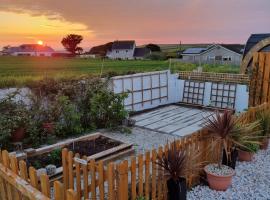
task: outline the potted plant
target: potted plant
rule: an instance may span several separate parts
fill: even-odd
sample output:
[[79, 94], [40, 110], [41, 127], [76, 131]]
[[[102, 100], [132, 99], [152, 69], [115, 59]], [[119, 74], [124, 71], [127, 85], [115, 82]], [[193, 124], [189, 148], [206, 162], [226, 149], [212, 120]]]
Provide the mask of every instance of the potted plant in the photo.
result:
[[187, 190], [186, 185], [186, 179], [182, 176], [185, 174], [186, 166], [186, 156], [184, 151], [182, 151], [178, 148], [177, 147], [176, 142], [173, 142], [171, 146], [168, 150], [168, 151], [163, 153], [162, 156], [158, 156], [158, 160], [157, 164], [162, 168], [166, 171], [165, 172], [166, 176], [168, 176], [167, 184], [168, 194], [168, 200], [185, 200], [186, 198], [186, 194]]
[[262, 139], [261, 140], [260, 148], [265, 150], [267, 149], [269, 144], [270, 128], [270, 112], [268, 111], [262, 111], [256, 114], [256, 118], [258, 119], [260, 126]]
[[[231, 184], [232, 178], [235, 173], [234, 169], [221, 163], [224, 161], [224, 156], [226, 157], [226, 161], [232, 160], [232, 156], [236, 157], [233, 152], [235, 151], [237, 147], [245, 147], [244, 144], [257, 138], [258, 131], [254, 131], [258, 126], [258, 122], [255, 122], [247, 124], [241, 122], [234, 116], [232, 110], [226, 110], [222, 113], [216, 112], [216, 115], [206, 119], [205, 127], [211, 134], [215, 142], [214, 147], [218, 148], [217, 151], [220, 152], [219, 161], [220, 162], [212, 164], [207, 165], [204, 169], [207, 175], [207, 178], [210, 188], [217, 190], [226, 190]], [[235, 157], [233, 165], [235, 166]], [[231, 146], [231, 148], [228, 147]]]
[[254, 143], [247, 143], [246, 142], [245, 147], [240, 148], [238, 151], [238, 157], [239, 161], [248, 161], [246, 162], [252, 161], [253, 158], [255, 153], [259, 150], [259, 145]]

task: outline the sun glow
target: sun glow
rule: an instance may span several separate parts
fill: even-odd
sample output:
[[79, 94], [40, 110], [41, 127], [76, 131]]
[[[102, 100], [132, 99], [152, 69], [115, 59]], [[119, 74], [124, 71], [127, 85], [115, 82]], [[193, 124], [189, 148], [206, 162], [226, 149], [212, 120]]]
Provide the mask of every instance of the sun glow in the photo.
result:
[[42, 40], [38, 40], [37, 43], [39, 45], [43, 45], [43, 41]]

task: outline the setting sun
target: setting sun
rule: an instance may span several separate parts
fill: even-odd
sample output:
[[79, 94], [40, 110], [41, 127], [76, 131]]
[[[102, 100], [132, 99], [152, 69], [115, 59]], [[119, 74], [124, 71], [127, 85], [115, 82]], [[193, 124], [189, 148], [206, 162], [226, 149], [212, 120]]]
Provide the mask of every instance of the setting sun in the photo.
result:
[[39, 40], [38, 39], [37, 44], [42, 45], [43, 45], [43, 41], [41, 40]]

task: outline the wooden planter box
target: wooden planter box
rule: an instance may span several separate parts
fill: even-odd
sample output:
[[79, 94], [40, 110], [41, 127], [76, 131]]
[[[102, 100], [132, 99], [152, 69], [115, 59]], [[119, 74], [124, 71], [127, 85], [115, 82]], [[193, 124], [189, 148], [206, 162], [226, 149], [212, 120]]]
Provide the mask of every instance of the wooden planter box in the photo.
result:
[[[50, 152], [56, 149], [67, 147], [69, 145], [76, 142], [85, 141], [91, 141], [101, 137], [107, 138], [120, 143], [119, 144], [118, 146], [117, 146], [100, 152], [87, 157], [88, 161], [93, 159], [96, 161], [103, 160], [105, 163], [113, 161], [132, 154], [136, 151], [132, 148], [132, 144], [127, 144], [121, 141], [113, 139], [98, 132], [99, 133], [90, 134], [76, 138], [72, 139], [68, 139], [64, 141], [56, 143], [57, 144], [50, 145], [36, 149], [26, 149], [23, 153], [19, 153], [13, 152], [9, 154], [15, 154], [19, 161], [20, 160], [30, 158], [34, 156], [45, 154]], [[50, 176], [50, 181], [52, 181], [61, 178], [63, 169], [62, 166], [56, 169], [56, 173]], [[82, 156], [84, 155], [79, 155]]]

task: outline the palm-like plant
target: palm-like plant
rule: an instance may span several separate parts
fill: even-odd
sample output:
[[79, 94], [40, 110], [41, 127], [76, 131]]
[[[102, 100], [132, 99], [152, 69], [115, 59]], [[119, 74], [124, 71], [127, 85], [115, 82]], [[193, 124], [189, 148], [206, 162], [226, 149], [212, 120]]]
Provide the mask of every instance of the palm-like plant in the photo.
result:
[[265, 137], [269, 137], [270, 135], [270, 112], [268, 111], [261, 111], [256, 114], [256, 118], [259, 122], [260, 127], [261, 131], [261, 135]]
[[[220, 157], [221, 159], [222, 155], [224, 149], [228, 160], [229, 149], [229, 145], [227, 144], [232, 144], [239, 147], [245, 148], [247, 143], [254, 143], [258, 144], [258, 133], [260, 132], [258, 129], [259, 125], [258, 121], [251, 123], [245, 123], [241, 122], [234, 116], [232, 111], [228, 110], [226, 110], [222, 113], [221, 113], [217, 111], [215, 115], [211, 117], [206, 119], [205, 124], [205, 128], [213, 135], [216, 140], [216, 144], [220, 144]], [[222, 161], [220, 158], [219, 166], [221, 169]]]
[[157, 164], [161, 167], [168, 173], [169, 173], [172, 179], [176, 181], [177, 180], [184, 174], [186, 166], [186, 155], [184, 151], [182, 151], [178, 148], [177, 147], [176, 142], [174, 141], [171, 146], [168, 150], [167, 152], [163, 152], [162, 156], [158, 156], [158, 160]]

